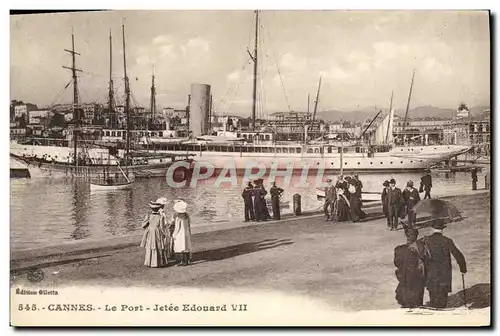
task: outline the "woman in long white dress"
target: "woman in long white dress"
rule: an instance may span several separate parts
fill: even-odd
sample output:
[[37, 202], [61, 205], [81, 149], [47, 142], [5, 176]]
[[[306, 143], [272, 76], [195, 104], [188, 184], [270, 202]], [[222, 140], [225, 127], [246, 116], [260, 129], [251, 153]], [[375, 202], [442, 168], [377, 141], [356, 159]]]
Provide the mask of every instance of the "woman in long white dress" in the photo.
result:
[[151, 213], [145, 217], [142, 223], [142, 226], [145, 230], [143, 234], [140, 246], [145, 248], [145, 258], [144, 265], [148, 267], [163, 267], [168, 265], [168, 251], [169, 247], [168, 240], [169, 233], [165, 216], [160, 211], [164, 205], [158, 202], [150, 202]]
[[174, 204], [173, 208], [175, 213], [173, 219], [174, 231], [172, 235], [174, 252], [180, 255], [180, 262], [179, 266], [186, 266], [190, 263], [192, 249], [191, 236], [190, 218], [187, 212], [187, 203], [178, 199]]

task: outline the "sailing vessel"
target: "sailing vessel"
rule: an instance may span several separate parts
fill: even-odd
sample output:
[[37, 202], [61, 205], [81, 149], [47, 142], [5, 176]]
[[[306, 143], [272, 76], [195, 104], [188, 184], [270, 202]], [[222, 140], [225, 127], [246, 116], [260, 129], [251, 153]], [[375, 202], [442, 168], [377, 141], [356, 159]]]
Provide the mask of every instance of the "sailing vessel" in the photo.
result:
[[[96, 179], [90, 181], [91, 190], [116, 190], [129, 188], [133, 185], [134, 181], [129, 179], [128, 168], [130, 157], [130, 95], [129, 80], [127, 75], [125, 41], [125, 29], [123, 23], [122, 26], [123, 53], [125, 92], [125, 109], [127, 122], [126, 135], [125, 172], [119, 167], [121, 173], [124, 179], [120, 180], [120, 175], [115, 173], [115, 179], [109, 175], [109, 170], [105, 168], [102, 180], [99, 175]], [[110, 66], [110, 92], [111, 92], [113, 84], [111, 74], [112, 71]], [[110, 93], [109, 98], [110, 110], [112, 105], [112, 94]], [[111, 33], [110, 35], [110, 46], [111, 44]]]
[[[165, 177], [169, 167], [177, 161], [193, 162], [191, 158], [195, 154], [185, 153], [171, 154], [165, 153], [152, 156], [147, 153], [139, 153], [130, 151], [130, 118], [127, 117], [127, 130], [117, 129], [109, 133], [113, 135], [118, 134], [120, 138], [125, 137], [128, 149], [121, 150], [113, 143], [104, 144], [94, 140], [85, 139], [80, 124], [80, 110], [78, 92], [78, 78], [76, 73], [82, 70], [76, 68], [75, 56], [79, 55], [75, 50], [74, 34], [72, 34], [72, 49], [66, 51], [72, 54], [72, 67], [63, 67], [72, 71], [73, 101], [72, 105], [74, 126], [66, 131], [67, 139], [59, 139], [31, 138], [24, 142], [10, 141], [10, 157], [28, 169], [32, 177], [102, 177], [103, 171], [112, 176], [122, 173], [121, 165], [126, 165], [128, 172], [140, 176], [155, 177], [159, 176]], [[112, 39], [110, 33], [110, 75], [108, 101], [109, 114], [113, 120], [112, 124], [116, 127], [116, 114], [114, 110], [114, 95], [112, 73]], [[128, 95], [130, 95], [130, 89], [127, 82]], [[127, 113], [131, 109], [129, 105]], [[130, 97], [128, 101], [130, 106]]]
[[[340, 140], [330, 141], [314, 140], [303, 143], [293, 142], [279, 142], [273, 141], [273, 134], [266, 134], [255, 129], [257, 86], [258, 70], [257, 72], [259, 27], [259, 11], [255, 11], [255, 45], [253, 53], [248, 52], [254, 65], [253, 74], [252, 134], [246, 134], [242, 132], [224, 132], [224, 137], [215, 137], [207, 135], [196, 137], [188, 141], [180, 139], [176, 141], [162, 142], [157, 142], [157, 152], [170, 154], [189, 153], [196, 153], [199, 159], [214, 168], [214, 173], [229, 168], [239, 171], [247, 171], [249, 166], [265, 168], [267, 174], [271, 169], [288, 170], [298, 170], [307, 169], [311, 172], [321, 170], [332, 173], [345, 172], [377, 172], [422, 171], [440, 162], [462, 154], [470, 150], [470, 146], [452, 145], [428, 145], [395, 146], [393, 139], [393, 131], [394, 108], [392, 104], [392, 94], [389, 112], [375, 130], [371, 144], [362, 143], [357, 139], [346, 140], [341, 135]], [[310, 125], [304, 125], [304, 138], [307, 139], [308, 128], [314, 125], [314, 114], [313, 121]], [[320, 80], [315, 106], [316, 111], [319, 98]], [[412, 79], [409, 98], [414, 84]]]

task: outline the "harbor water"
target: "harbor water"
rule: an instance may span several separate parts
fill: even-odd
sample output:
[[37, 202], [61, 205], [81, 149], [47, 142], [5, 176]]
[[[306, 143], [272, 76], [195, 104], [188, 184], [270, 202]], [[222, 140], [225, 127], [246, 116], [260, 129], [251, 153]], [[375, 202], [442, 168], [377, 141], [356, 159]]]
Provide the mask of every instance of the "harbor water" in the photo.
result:
[[[193, 226], [239, 221], [243, 220], [244, 207], [241, 195], [242, 185], [216, 184], [214, 179], [200, 181], [196, 187], [172, 188], [164, 178], [138, 179], [131, 189], [116, 191], [91, 191], [88, 181], [73, 179], [60, 179], [40, 178], [36, 179], [11, 179], [11, 231], [11, 248], [16, 249], [25, 249], [53, 245], [75, 240], [103, 238], [141, 232], [140, 222], [149, 211], [148, 203], [162, 196], [170, 201], [165, 210], [170, 213], [174, 199], [181, 198], [188, 202]], [[275, 180], [285, 191], [283, 198], [284, 204], [283, 213], [292, 212], [291, 202], [294, 193], [302, 195], [302, 210], [320, 209], [323, 203], [316, 198], [316, 187], [312, 185], [308, 187], [299, 185], [300, 176], [292, 176], [288, 186], [282, 177]], [[433, 173], [433, 194], [456, 192], [466, 189], [471, 189], [471, 174], [463, 172], [449, 174], [441, 173]], [[364, 185], [363, 192], [381, 192], [383, 181], [395, 177], [400, 188], [405, 188], [407, 180], [413, 180], [417, 189], [422, 173], [391, 173], [386, 174], [359, 174]], [[478, 188], [484, 188], [484, 176], [486, 169], [478, 174]], [[269, 192], [270, 182], [264, 177], [264, 185]]]

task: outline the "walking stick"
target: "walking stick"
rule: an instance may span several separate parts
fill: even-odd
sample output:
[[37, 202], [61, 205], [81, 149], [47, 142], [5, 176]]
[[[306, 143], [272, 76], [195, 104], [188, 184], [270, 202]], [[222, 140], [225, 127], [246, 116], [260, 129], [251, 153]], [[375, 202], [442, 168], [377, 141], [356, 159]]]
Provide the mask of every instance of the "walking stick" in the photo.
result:
[[461, 275], [462, 275], [463, 293], [464, 291], [464, 306], [467, 307], [466, 291], [464, 276], [463, 272]]

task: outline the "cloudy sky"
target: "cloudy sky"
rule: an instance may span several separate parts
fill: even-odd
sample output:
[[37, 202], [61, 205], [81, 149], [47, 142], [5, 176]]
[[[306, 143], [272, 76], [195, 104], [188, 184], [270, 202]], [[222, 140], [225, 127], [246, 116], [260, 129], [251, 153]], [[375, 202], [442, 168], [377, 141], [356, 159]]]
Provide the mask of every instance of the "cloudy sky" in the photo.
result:
[[[488, 12], [415, 12], [280, 11], [265, 11], [260, 14], [259, 114], [264, 115], [270, 111], [307, 110], [307, 95], [311, 93], [311, 106], [320, 76], [323, 80], [318, 110], [347, 110], [389, 106], [391, 90], [395, 92], [394, 103], [397, 108], [405, 108], [412, 71], [417, 69], [411, 106], [430, 105], [455, 108], [462, 100], [470, 106], [489, 104], [490, 95], [490, 45]], [[11, 98], [32, 102], [42, 106], [71, 101], [71, 89], [63, 90], [70, 79], [70, 72], [60, 66], [71, 64], [70, 55], [63, 50], [71, 48], [71, 31], [75, 34], [76, 50], [82, 55], [77, 57], [77, 67], [82, 69], [79, 80], [81, 100], [106, 102], [109, 71], [109, 33], [113, 35], [113, 69], [117, 99], [123, 101], [123, 58], [121, 42], [121, 22], [125, 23], [127, 66], [135, 105], [149, 106], [149, 91], [153, 67], [156, 77], [158, 108], [169, 106], [180, 108], [186, 105], [191, 83], [211, 84], [215, 110], [221, 113], [251, 115], [252, 65], [246, 50], [253, 47], [254, 12], [249, 11], [118, 11], [110, 12], [75, 13], [11, 16]]]

